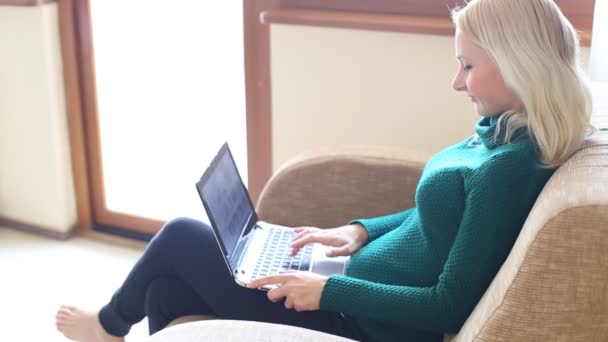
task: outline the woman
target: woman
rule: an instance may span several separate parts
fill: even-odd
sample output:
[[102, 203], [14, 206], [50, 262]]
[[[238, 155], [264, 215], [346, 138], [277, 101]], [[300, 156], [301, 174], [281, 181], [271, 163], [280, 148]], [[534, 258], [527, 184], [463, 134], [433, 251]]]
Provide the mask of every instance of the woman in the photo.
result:
[[[444, 333], [457, 332], [487, 288], [509, 252], [536, 198], [553, 171], [580, 146], [589, 127], [590, 97], [579, 66], [577, 33], [552, 0], [474, 0], [454, 12], [456, 57], [460, 64], [452, 87], [469, 95], [481, 119], [475, 128], [477, 134], [438, 153], [426, 165], [416, 192], [416, 207], [387, 216], [356, 220], [345, 226], [333, 229], [299, 228], [292, 244], [294, 253], [308, 243], [320, 243], [332, 246], [329, 255], [351, 255], [346, 275], [323, 276], [305, 272], [282, 273], [259, 279], [250, 284], [251, 289], [239, 287], [228, 276], [210, 228], [203, 223], [188, 218], [170, 221], [150, 243], [139, 261], [108, 304], [97, 313], [63, 305], [57, 315], [57, 327], [67, 338], [83, 341], [121, 341], [133, 324], [148, 316], [151, 334], [161, 329], [174, 319], [184, 314], [210, 314], [221, 318], [272, 322], [299, 326], [366, 341], [441, 341]], [[265, 293], [254, 288], [277, 283], [282, 285]]]

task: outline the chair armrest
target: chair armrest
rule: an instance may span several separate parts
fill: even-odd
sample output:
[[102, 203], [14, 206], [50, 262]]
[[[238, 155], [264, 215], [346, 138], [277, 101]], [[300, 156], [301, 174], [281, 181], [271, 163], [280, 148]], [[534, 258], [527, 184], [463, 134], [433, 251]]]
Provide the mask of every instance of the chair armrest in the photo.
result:
[[258, 202], [257, 211], [261, 220], [288, 226], [303, 226], [334, 227], [342, 225], [355, 218], [378, 216], [407, 209], [414, 206], [414, 198], [416, 186], [423, 168], [429, 156], [421, 153], [406, 153], [395, 149], [371, 147], [360, 148], [356, 147], [343, 148], [321, 149], [299, 155], [285, 163], [271, 178], [263, 189]]
[[145, 342], [172, 342], [176, 341], [183, 342], [217, 341], [230, 342], [306, 342], [310, 341], [327, 342], [355, 342], [352, 340], [316, 331], [302, 328], [284, 325], [258, 322], [226, 320], [208, 320], [181, 324], [164, 329], [149, 337]]

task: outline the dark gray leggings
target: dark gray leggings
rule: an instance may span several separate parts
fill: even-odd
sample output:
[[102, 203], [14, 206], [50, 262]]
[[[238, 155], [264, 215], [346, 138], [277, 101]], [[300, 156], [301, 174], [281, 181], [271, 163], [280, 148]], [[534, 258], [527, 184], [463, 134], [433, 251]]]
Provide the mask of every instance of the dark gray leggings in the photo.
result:
[[210, 227], [206, 224], [197, 220], [185, 218], [181, 218], [169, 221], [150, 242], [143, 254], [120, 287], [112, 297], [110, 302], [102, 308], [99, 315], [100, 321], [105, 330], [112, 335], [125, 336], [133, 325], [148, 316], [150, 335], [162, 329], [171, 321], [183, 315], [198, 314], [212, 315], [224, 319], [256, 321], [293, 325], [359, 340], [369, 340], [352, 319], [337, 312], [320, 311], [298, 312], [286, 309], [283, 304], [270, 302], [263, 291], [241, 287], [230, 277]]

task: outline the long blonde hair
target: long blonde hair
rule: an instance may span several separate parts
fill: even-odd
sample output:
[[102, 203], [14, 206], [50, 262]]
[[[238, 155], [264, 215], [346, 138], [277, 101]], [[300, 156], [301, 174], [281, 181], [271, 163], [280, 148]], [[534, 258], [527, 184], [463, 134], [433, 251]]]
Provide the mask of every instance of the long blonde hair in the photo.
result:
[[490, 56], [496, 64], [507, 86], [522, 101], [523, 109], [519, 111], [510, 111], [501, 115], [497, 127], [502, 127], [503, 120], [507, 120], [505, 130], [507, 142], [517, 129], [526, 126], [531, 137], [538, 147], [542, 164], [546, 167], [557, 167], [567, 160], [581, 145], [587, 132], [591, 129], [590, 120], [592, 108], [591, 96], [584, 72], [581, 67], [579, 53], [579, 37], [572, 25], [552, 0], [472, 0], [463, 7], [452, 11], [452, 17], [455, 25], [470, 39]]

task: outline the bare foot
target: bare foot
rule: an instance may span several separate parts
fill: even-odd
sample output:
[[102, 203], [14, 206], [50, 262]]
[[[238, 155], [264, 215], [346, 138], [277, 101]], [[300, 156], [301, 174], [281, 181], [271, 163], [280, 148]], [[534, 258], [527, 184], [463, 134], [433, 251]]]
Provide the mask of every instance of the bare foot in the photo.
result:
[[86, 342], [125, 342], [124, 337], [118, 337], [108, 334], [101, 325], [98, 318], [98, 312], [90, 312], [71, 306], [61, 306], [56, 315], [56, 324], [57, 328], [64, 336], [73, 341]]

